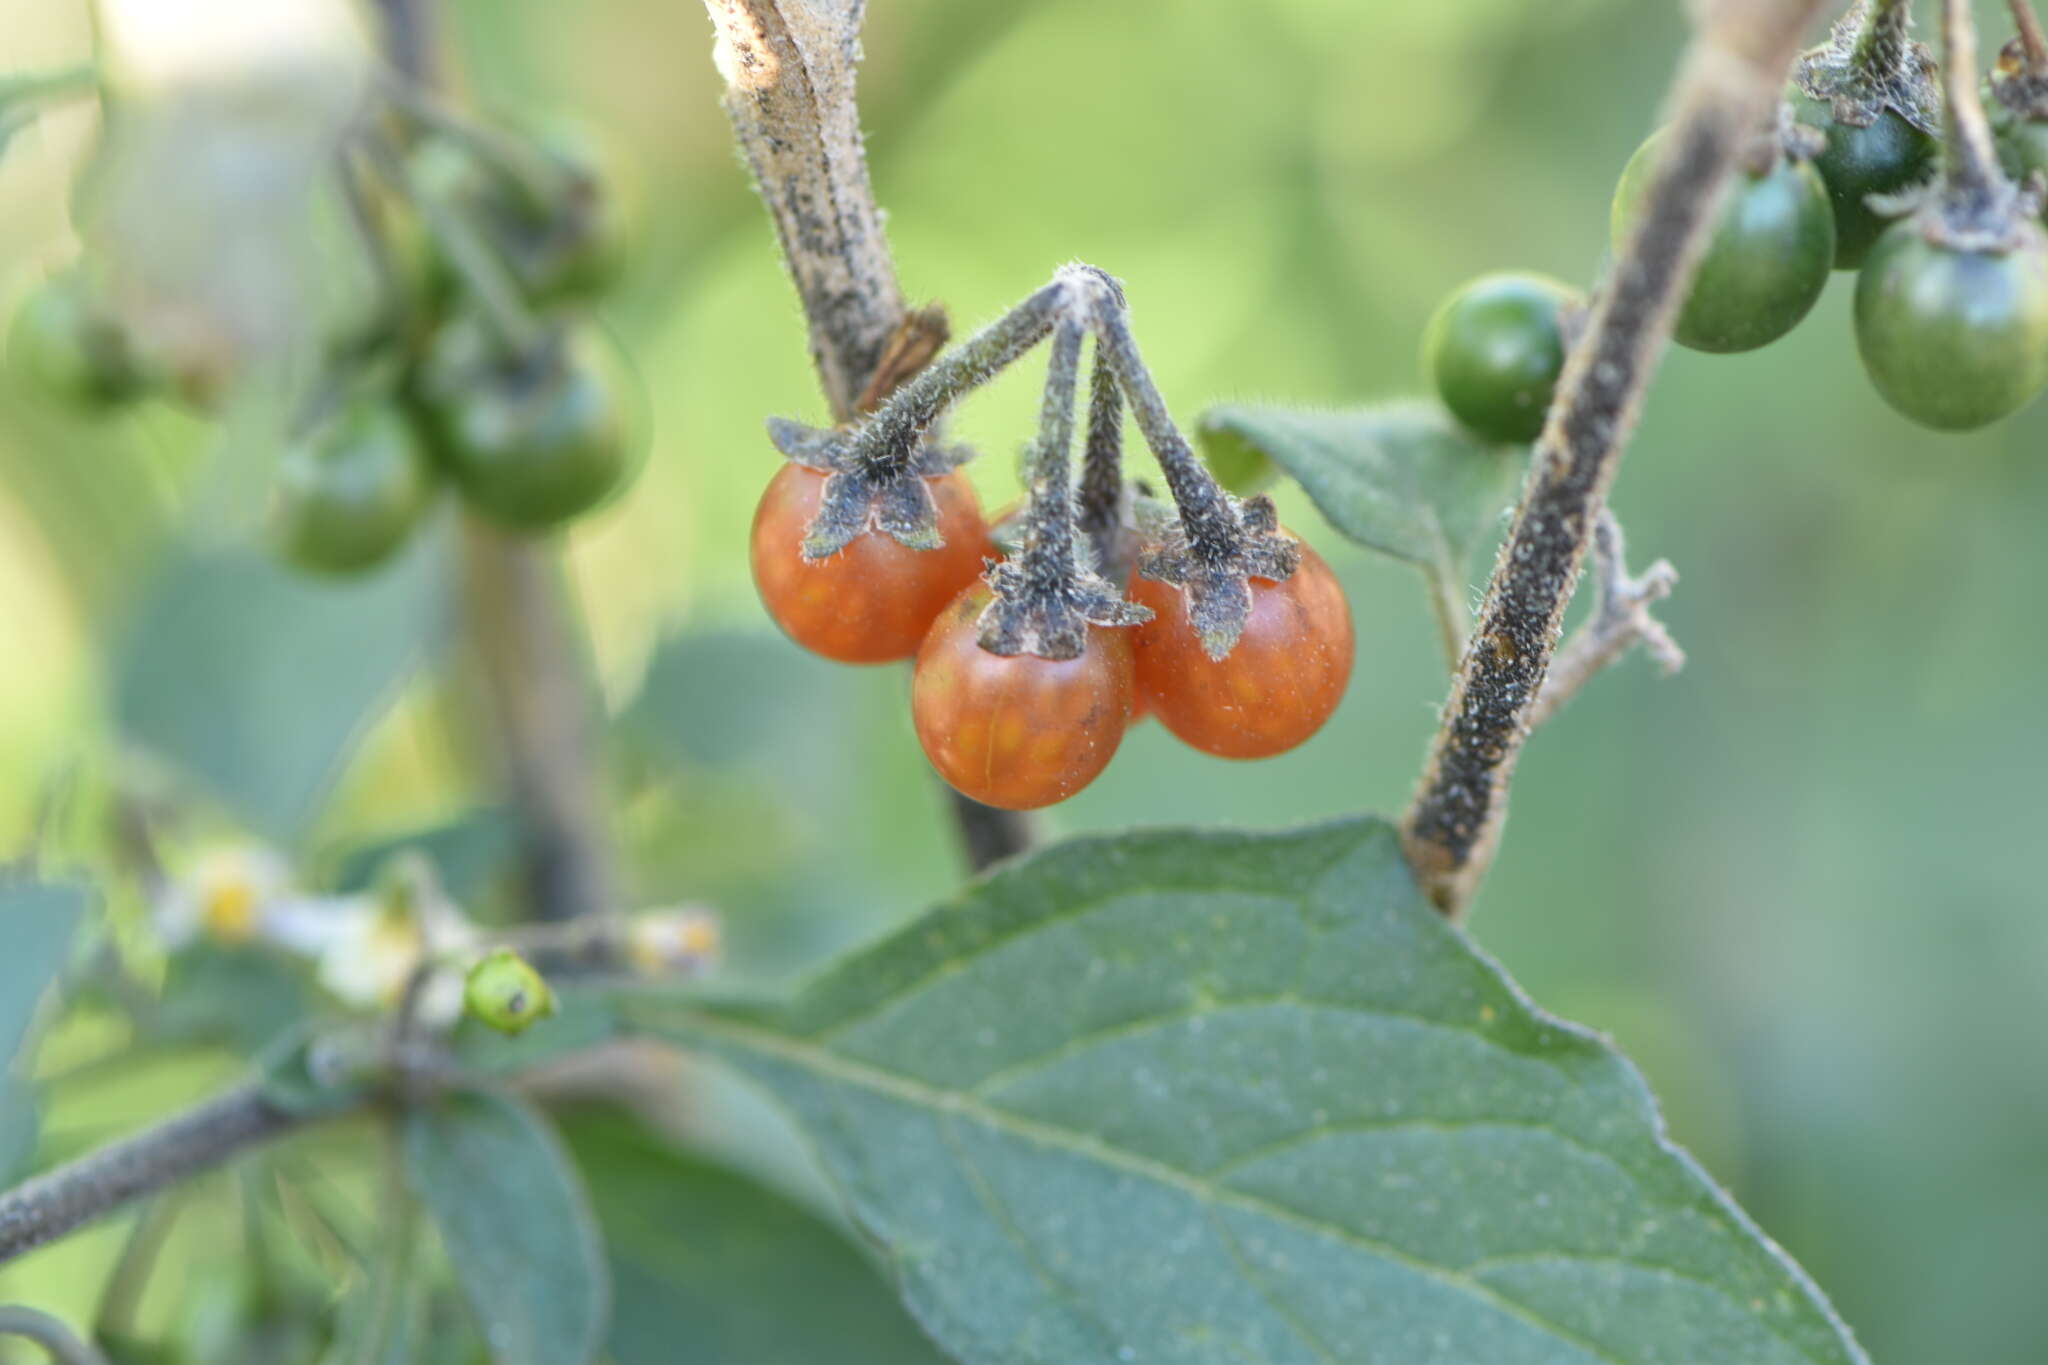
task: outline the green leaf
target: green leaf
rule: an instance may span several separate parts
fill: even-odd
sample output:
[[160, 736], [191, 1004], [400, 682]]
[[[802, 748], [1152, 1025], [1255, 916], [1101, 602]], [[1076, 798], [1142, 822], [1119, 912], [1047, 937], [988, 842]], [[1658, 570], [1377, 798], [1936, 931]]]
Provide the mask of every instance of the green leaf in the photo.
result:
[[469, 1090], [406, 1113], [402, 1141], [408, 1183], [437, 1226], [457, 1278], [497, 1365], [579, 1365], [594, 1358], [604, 1338], [610, 1291], [601, 1250], [583, 1192], [557, 1139], [539, 1116], [523, 1104], [499, 1092]]
[[87, 905], [87, 892], [77, 885], [53, 883], [24, 883], [0, 886], [0, 971], [0, 1074], [6, 1071], [26, 1041], [39, 1004], [66, 961]]
[[1436, 572], [1454, 568], [1461, 574], [1477, 541], [1491, 530], [1524, 467], [1521, 448], [1489, 446], [1466, 433], [1435, 405], [1416, 400], [1341, 411], [1230, 404], [1210, 407], [1199, 420], [1198, 435], [1207, 458], [1226, 467], [1241, 467], [1254, 455], [1264, 455], [1296, 480], [1336, 530], [1355, 542]]
[[629, 1022], [723, 1058], [779, 1098], [806, 1132], [857, 1218], [895, 1262], [910, 1309], [943, 1346], [967, 1362], [1476, 1362], [1640, 1361], [1849, 1362], [1862, 1356], [1819, 1292], [1666, 1137], [1637, 1072], [1596, 1036], [1541, 1014], [1420, 897], [1384, 822], [1357, 820], [1277, 836], [1162, 832], [1074, 841], [1013, 865], [778, 1005], [722, 1004], [651, 995], [619, 1002]]
[[40, 1133], [39, 1096], [34, 1086], [19, 1077], [0, 1073], [0, 1188], [9, 1187], [30, 1170]]
[[263, 946], [216, 943], [201, 939], [181, 948], [168, 959], [160, 1008], [149, 1024], [154, 1037], [166, 1042], [219, 1044], [249, 1057], [261, 1052], [312, 1009], [316, 998], [305, 967]]
[[659, 643], [639, 691], [617, 723], [635, 747], [644, 745], [672, 764], [725, 764], [769, 750], [790, 751], [792, 743], [812, 739], [821, 727], [815, 719], [841, 679], [830, 664], [790, 649], [785, 642], [762, 632], [710, 631], [669, 635]]
[[439, 550], [424, 536], [400, 562], [362, 581], [339, 586], [295, 574], [259, 550], [180, 551], [163, 565], [130, 615], [114, 649], [114, 702], [122, 737], [180, 772], [227, 805], [251, 830], [278, 842], [295, 842], [314, 818], [354, 742], [394, 698], [441, 629]]
[[354, 843], [340, 856], [333, 880], [334, 890], [342, 894], [371, 890], [389, 859], [403, 852], [416, 851], [432, 862], [443, 890], [457, 903], [471, 907], [486, 897], [511, 866], [518, 843], [517, 822], [507, 809], [482, 805], [451, 819]]
[[607, 1350], [618, 1365], [724, 1365], [728, 1362], [831, 1362], [835, 1365], [938, 1365], [944, 1358], [905, 1314], [883, 1276], [836, 1228], [747, 1178], [677, 1150], [629, 1117], [616, 1111], [587, 1111], [564, 1118], [563, 1134], [584, 1172], [609, 1258], [615, 1298]]

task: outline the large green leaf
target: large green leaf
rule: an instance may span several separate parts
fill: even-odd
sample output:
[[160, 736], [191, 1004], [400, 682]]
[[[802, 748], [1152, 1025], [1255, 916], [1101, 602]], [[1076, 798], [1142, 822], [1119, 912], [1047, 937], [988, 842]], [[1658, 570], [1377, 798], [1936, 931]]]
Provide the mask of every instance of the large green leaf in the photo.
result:
[[1476, 542], [1491, 529], [1524, 464], [1520, 448], [1487, 446], [1462, 430], [1432, 403], [1411, 400], [1345, 411], [1227, 404], [1208, 408], [1199, 421], [1198, 436], [1211, 463], [1236, 468], [1261, 455], [1295, 478], [1336, 530], [1358, 543], [1434, 571], [1462, 570]]
[[67, 959], [87, 905], [87, 893], [78, 885], [34, 882], [0, 886], [0, 964], [0, 1076], [4, 1074], [25, 1041], [41, 1000]]
[[220, 799], [253, 830], [277, 841], [294, 841], [314, 818], [351, 745], [392, 699], [439, 631], [442, 621], [438, 548], [425, 535], [402, 560], [364, 580], [338, 586], [291, 572], [263, 552], [247, 548], [177, 552], [163, 565], [129, 617], [113, 653], [116, 720], [124, 739], [172, 766]]
[[499, 1092], [478, 1090], [451, 1094], [430, 1105], [408, 1111], [402, 1129], [407, 1181], [437, 1226], [449, 1259], [497, 1365], [580, 1365], [594, 1358], [602, 1342], [609, 1308], [609, 1288], [602, 1253], [582, 1189], [557, 1139], [541, 1118], [523, 1104]]
[[615, 1300], [607, 1350], [618, 1365], [725, 1365], [729, 1362], [830, 1362], [834, 1365], [935, 1365], [944, 1358], [904, 1313], [880, 1272], [835, 1228], [747, 1178], [677, 1150], [625, 1115], [595, 1110], [565, 1119], [563, 1134], [582, 1167], [610, 1261]]
[[1614, 1362], [1849, 1362], [1861, 1355], [1819, 1292], [1666, 1137], [1636, 1071], [1596, 1036], [1541, 1014], [1417, 894], [1386, 824], [1359, 820], [1280, 835], [1149, 833], [1072, 842], [1008, 868], [777, 1006], [629, 997], [618, 1004], [627, 1022], [721, 1057], [779, 1097], [807, 1133], [859, 1222], [890, 1254], [913, 1312], [943, 1346], [969, 1362]]

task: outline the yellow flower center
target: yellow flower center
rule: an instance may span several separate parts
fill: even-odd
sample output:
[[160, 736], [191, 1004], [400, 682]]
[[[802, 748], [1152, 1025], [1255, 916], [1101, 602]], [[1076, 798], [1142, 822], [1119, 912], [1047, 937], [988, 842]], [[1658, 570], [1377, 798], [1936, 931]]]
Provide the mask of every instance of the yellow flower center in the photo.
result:
[[256, 926], [257, 896], [256, 889], [246, 878], [233, 878], [214, 882], [207, 887], [202, 906], [202, 923], [208, 936], [222, 943], [243, 943], [254, 937]]

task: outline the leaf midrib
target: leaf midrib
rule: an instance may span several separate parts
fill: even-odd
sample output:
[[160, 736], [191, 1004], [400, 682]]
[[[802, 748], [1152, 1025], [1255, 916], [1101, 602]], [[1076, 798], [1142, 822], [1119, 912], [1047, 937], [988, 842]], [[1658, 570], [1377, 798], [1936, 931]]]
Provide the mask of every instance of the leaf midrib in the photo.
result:
[[[1066, 1152], [1176, 1190], [1206, 1206], [1228, 1206], [1336, 1240], [1456, 1290], [1611, 1365], [1628, 1363], [1518, 1301], [1461, 1274], [1346, 1228], [1321, 1221], [1257, 1195], [1223, 1187], [1165, 1163], [1071, 1130], [999, 1109], [954, 1090], [935, 1087], [896, 1072], [872, 1066], [767, 1029], [696, 1011], [678, 1011], [659, 1020], [657, 1031], [682, 1039], [721, 1041], [744, 1050], [796, 1064], [813, 1073], [937, 1113], [972, 1119], [1005, 1136]], [[1795, 1344], [1768, 1327], [1764, 1329], [1800, 1356], [1811, 1359]], [[1705, 1281], [1694, 1281], [1727, 1298], [1726, 1290]], [[1667, 1267], [1647, 1267], [1690, 1280]]]

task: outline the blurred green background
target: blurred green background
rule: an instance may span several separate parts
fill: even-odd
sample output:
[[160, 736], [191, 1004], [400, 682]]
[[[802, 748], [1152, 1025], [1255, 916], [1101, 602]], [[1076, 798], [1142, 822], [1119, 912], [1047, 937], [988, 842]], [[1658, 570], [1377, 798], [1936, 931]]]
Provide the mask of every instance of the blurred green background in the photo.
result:
[[[1610, 1031], [1645, 1070], [1678, 1135], [1821, 1283], [1879, 1360], [1997, 1362], [2048, 1359], [2048, 1076], [2038, 1004], [2048, 986], [2048, 897], [2041, 878], [2048, 730], [2036, 706], [2048, 660], [2037, 604], [2048, 569], [2048, 408], [1963, 440], [1920, 432], [1882, 407], [1856, 365], [1845, 275], [1791, 338], [1748, 357], [1670, 356], [1615, 494], [1638, 561], [1669, 556], [1684, 581], [1663, 612], [1692, 663], [1667, 683], [1636, 658], [1598, 681], [1527, 750], [1502, 854], [1471, 929], [1546, 1008]], [[1590, 281], [1602, 263], [1611, 179], [1653, 120], [1686, 30], [1677, 0], [872, 0], [862, 84], [871, 166], [908, 294], [945, 301], [961, 328], [990, 317], [1074, 258], [1124, 278], [1140, 340], [1184, 426], [1216, 400], [1351, 402], [1417, 390], [1416, 339], [1439, 296], [1473, 273], [1521, 266]], [[634, 170], [642, 233], [631, 277], [606, 309], [643, 371], [654, 424], [652, 457], [632, 494], [575, 532], [569, 551], [607, 701], [625, 716], [613, 747], [635, 900], [704, 899], [724, 909], [736, 973], [787, 974], [944, 896], [960, 876], [940, 800], [910, 735], [903, 671], [826, 667], [768, 634], [745, 571], [746, 521], [775, 460], [760, 430], [767, 413], [823, 420], [793, 296], [727, 138], [701, 8], [687, 0], [468, 0], [455, 15], [463, 69], [485, 107], [562, 106], [604, 134]], [[206, 481], [204, 428], [164, 406], [91, 428], [11, 392], [0, 414], [0, 848], [19, 843], [50, 773], [111, 751], [109, 651]], [[1193, 755], [1154, 726], [1133, 732], [1108, 775], [1045, 822], [1058, 833], [1160, 822], [1286, 824], [1404, 800], [1444, 689], [1432, 626], [1412, 572], [1340, 544], [1296, 494], [1282, 504], [1351, 588], [1360, 652], [1349, 701], [1321, 737], [1286, 758], [1244, 767]], [[302, 847], [317, 852], [459, 814], [475, 802], [417, 684], [378, 720]], [[10, 290], [69, 253], [66, 194], [91, 123], [72, 112], [19, 139], [0, 168], [0, 250]], [[1036, 389], [1021, 374], [971, 402], [957, 426], [989, 454], [974, 471], [989, 504], [1008, 500]], [[48, 65], [84, 51], [85, 21], [41, 0], [0, 0], [7, 67]], [[76, 1298], [91, 1252], [60, 1252], [0, 1278], [0, 1297]], [[163, 1103], [139, 1089], [98, 1103], [84, 1129], [111, 1132]], [[1991, 49], [2007, 32], [2002, 5], [1979, 4]]]

